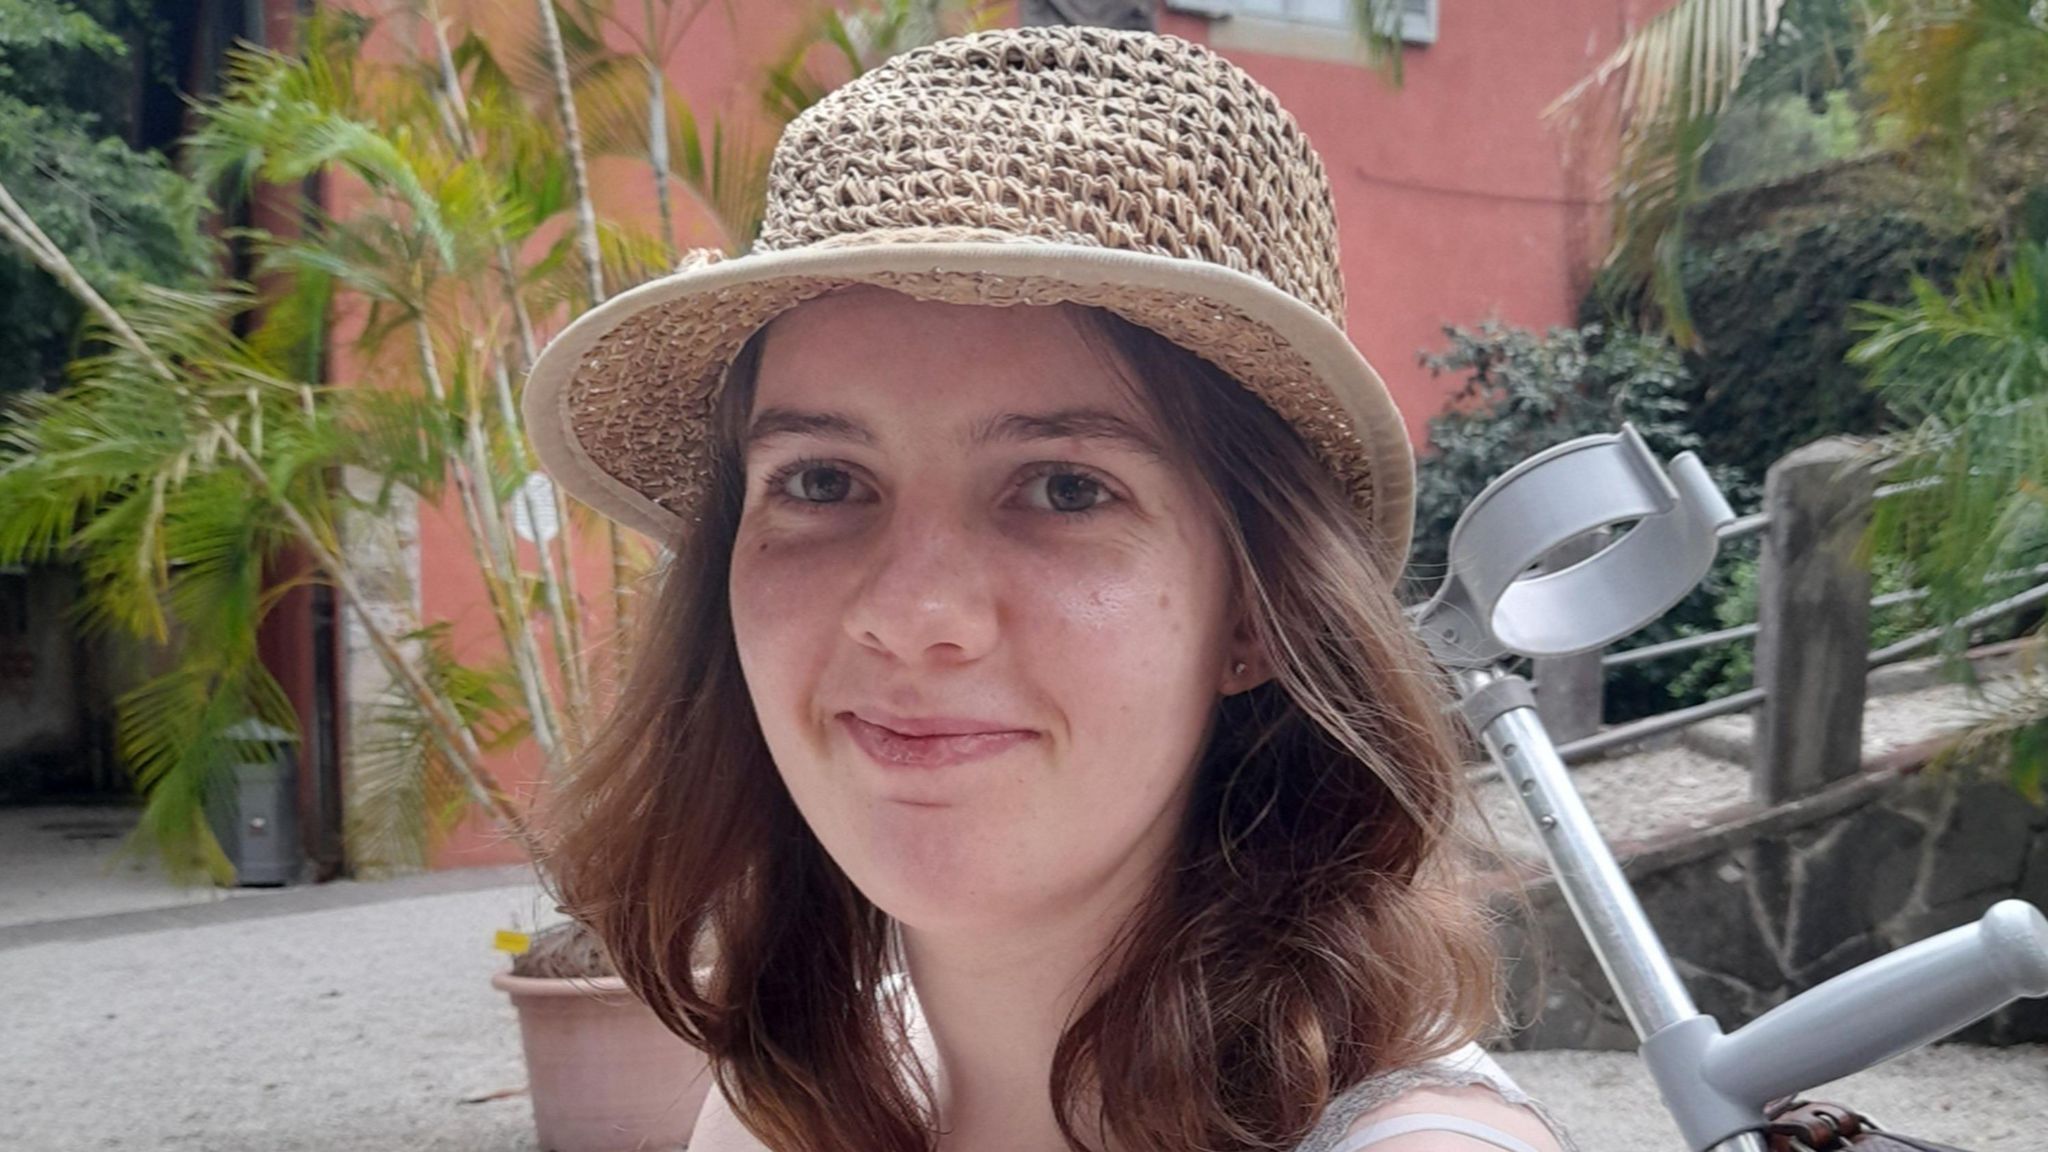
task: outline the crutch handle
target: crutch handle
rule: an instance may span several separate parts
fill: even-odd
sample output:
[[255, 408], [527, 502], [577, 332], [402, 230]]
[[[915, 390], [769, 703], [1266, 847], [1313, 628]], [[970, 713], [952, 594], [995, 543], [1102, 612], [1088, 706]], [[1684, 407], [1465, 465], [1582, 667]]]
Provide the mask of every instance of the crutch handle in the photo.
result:
[[1993, 906], [1981, 919], [1896, 950], [1812, 988], [1708, 1046], [1702, 1076], [1716, 1088], [1732, 1096], [1762, 1101], [1832, 1081], [1951, 1033], [2020, 998], [2048, 995], [2048, 917], [2026, 901], [2004, 900]]
[[1674, 1023], [1644, 1040], [1643, 1053], [1667, 1106], [1692, 1149], [1719, 1148], [1719, 1142], [1754, 1129], [1767, 1104], [1786, 1095], [1801, 1094], [1958, 1030], [2017, 999], [2048, 995], [2048, 918], [2027, 902], [2006, 899], [1993, 906], [1981, 919], [1891, 952], [1821, 984], [1724, 1036], [1712, 1018], [1702, 1015]]

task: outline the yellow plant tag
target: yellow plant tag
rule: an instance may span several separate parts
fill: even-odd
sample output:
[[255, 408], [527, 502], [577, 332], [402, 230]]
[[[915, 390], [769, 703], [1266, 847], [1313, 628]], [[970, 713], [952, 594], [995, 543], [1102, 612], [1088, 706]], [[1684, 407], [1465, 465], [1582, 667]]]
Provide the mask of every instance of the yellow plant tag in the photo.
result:
[[529, 948], [531, 942], [529, 934], [510, 930], [500, 929], [495, 932], [493, 948], [515, 955], [524, 954]]

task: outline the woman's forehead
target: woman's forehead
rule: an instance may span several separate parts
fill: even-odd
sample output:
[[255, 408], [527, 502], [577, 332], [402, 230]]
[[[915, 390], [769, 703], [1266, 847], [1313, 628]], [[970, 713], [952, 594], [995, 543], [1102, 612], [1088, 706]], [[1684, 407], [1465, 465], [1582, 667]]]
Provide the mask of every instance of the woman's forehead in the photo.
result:
[[753, 396], [754, 418], [770, 412], [831, 413], [862, 423], [949, 423], [974, 427], [982, 441], [996, 421], [1092, 413], [1114, 416], [1157, 437], [1128, 371], [1105, 341], [1091, 339], [1085, 318], [1068, 306], [977, 306], [916, 299], [896, 292], [863, 286], [807, 301], [776, 319], [763, 342]]

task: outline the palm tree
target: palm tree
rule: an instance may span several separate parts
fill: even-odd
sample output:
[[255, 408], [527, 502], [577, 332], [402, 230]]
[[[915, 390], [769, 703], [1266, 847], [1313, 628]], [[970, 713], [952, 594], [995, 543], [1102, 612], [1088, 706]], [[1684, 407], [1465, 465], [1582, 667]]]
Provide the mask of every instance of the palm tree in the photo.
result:
[[[1672, 334], [1682, 343], [1692, 343], [1692, 328], [1679, 280], [1678, 263], [1684, 247], [1683, 212], [1697, 192], [1699, 162], [1722, 112], [1732, 102], [1749, 68], [1782, 31], [1788, 0], [1679, 0], [1626, 38], [1595, 70], [1552, 103], [1545, 116], [1608, 111], [1619, 121], [1620, 134], [1612, 192], [1612, 246], [1606, 263], [1623, 290], [1647, 291]], [[1601, 109], [1592, 99], [1619, 79], [1620, 88], [1611, 105]]]
[[2048, 75], [2048, 19], [2028, 0], [1678, 0], [1624, 40], [1595, 70], [1555, 100], [1546, 115], [1572, 121], [1611, 115], [1620, 128], [1612, 186], [1611, 246], [1605, 266], [1611, 291], [1636, 302], [1684, 345], [1696, 343], [1678, 271], [1685, 246], [1685, 211], [1702, 196], [1701, 160], [1722, 139], [1723, 120], [1736, 105], [1820, 83], [1853, 96], [1862, 135], [1873, 145], [1938, 153], [1956, 161], [1964, 178], [1973, 170], [1966, 157], [1989, 150], [2016, 157], [2048, 144], [2041, 130], [2040, 76]]
[[[1927, 589], [1931, 617], [1945, 622], [1939, 648], [1961, 668], [1973, 621], [1989, 603], [2010, 597], [2016, 584], [2038, 584], [2048, 563], [2048, 238], [2017, 244], [2003, 264], [1988, 263], [1965, 275], [1952, 298], [1924, 279], [1915, 279], [1913, 302], [1897, 308], [1867, 307], [1869, 336], [1850, 352], [1910, 427], [1881, 445], [1907, 488], [1878, 505], [1869, 540], [1871, 551], [1902, 558]], [[1993, 740], [2007, 741], [2017, 782], [2039, 803], [2048, 784], [2048, 676], [2037, 668], [1977, 700], [1972, 728], [1950, 754], [1960, 755]], [[2046, 623], [2035, 628], [2034, 639], [2048, 638]]]
[[[398, 418], [381, 424], [342, 419], [323, 392], [279, 369], [302, 330], [286, 309], [275, 327], [246, 342], [234, 336], [232, 323], [255, 304], [246, 292], [198, 294], [144, 287], [125, 313], [115, 310], [0, 186], [0, 235], [53, 275], [90, 310], [103, 351], [73, 365], [74, 384], [62, 393], [20, 396], [0, 446], [0, 557], [9, 562], [82, 561], [86, 623], [159, 641], [179, 637], [176, 664], [120, 699], [120, 746], [148, 799], [137, 837], [158, 847], [175, 876], [200, 872], [224, 881], [230, 869], [206, 826], [203, 807], [243, 744], [228, 731], [247, 716], [295, 728], [289, 703], [255, 656], [256, 624], [282, 589], [264, 587], [263, 562], [289, 542], [308, 550], [349, 605], [362, 609], [369, 601], [334, 532], [334, 494], [323, 475], [327, 463], [360, 459], [386, 465], [393, 480], [431, 487], [424, 464], [439, 464], [430, 440], [398, 425], [416, 414], [382, 403], [364, 410]], [[474, 732], [456, 703], [404, 657], [401, 640], [369, 618], [364, 631], [397, 680], [413, 691], [424, 737], [441, 761], [457, 765], [472, 797], [504, 822], [509, 834], [531, 843], [525, 820], [478, 758]]]

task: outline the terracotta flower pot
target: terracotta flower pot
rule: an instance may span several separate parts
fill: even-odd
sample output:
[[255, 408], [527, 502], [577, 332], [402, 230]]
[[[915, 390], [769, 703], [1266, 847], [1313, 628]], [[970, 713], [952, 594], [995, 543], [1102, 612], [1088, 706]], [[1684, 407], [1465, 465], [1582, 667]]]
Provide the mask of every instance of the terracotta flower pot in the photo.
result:
[[537, 1136], [544, 1152], [667, 1152], [686, 1144], [711, 1081], [703, 1054], [675, 1035], [615, 977], [580, 979], [522, 977], [500, 972], [492, 977], [493, 986], [509, 994], [518, 1012]]

